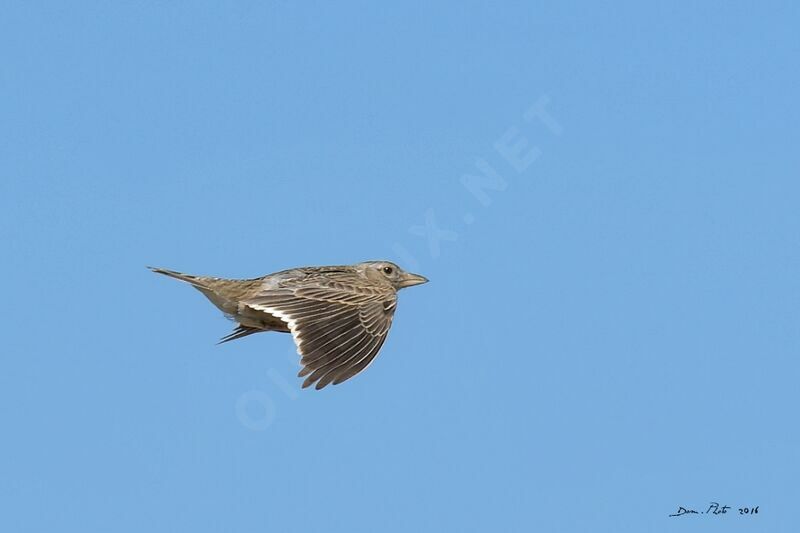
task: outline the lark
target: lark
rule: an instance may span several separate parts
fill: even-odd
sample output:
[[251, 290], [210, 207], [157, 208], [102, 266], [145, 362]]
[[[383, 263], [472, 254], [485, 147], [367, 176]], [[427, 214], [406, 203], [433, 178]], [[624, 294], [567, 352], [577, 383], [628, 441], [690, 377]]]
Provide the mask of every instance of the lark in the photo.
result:
[[397, 293], [400, 289], [426, 283], [425, 277], [407, 272], [390, 261], [369, 261], [352, 265], [295, 268], [252, 279], [230, 279], [190, 275], [166, 269], [149, 267], [152, 271], [189, 283], [203, 294], [229, 318], [237, 322], [237, 327], [219, 342], [224, 343], [256, 333], [271, 331], [291, 333], [300, 356], [302, 368], [298, 375], [304, 378], [303, 389], [315, 383], [316, 390], [331, 384], [339, 384], [362, 372], [375, 358], [387, 337], [397, 305]]

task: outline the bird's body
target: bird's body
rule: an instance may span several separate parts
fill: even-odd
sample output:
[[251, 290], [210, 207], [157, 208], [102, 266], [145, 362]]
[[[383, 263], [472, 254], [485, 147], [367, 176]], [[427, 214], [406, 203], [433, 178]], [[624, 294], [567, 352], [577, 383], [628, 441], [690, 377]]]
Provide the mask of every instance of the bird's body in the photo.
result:
[[259, 332], [270, 331], [287, 332], [293, 335], [303, 366], [299, 376], [307, 376], [303, 387], [316, 383], [317, 390], [330, 383], [338, 384], [360, 372], [370, 364], [380, 349], [390, 328], [396, 305], [397, 291], [401, 288], [427, 282], [424, 277], [405, 272], [394, 264], [386, 261], [371, 261], [354, 265], [296, 268], [257, 278], [240, 280], [190, 275], [159, 268], [150, 268], [155, 272], [188, 282], [200, 291], [227, 316], [240, 325], [220, 342], [226, 342]]

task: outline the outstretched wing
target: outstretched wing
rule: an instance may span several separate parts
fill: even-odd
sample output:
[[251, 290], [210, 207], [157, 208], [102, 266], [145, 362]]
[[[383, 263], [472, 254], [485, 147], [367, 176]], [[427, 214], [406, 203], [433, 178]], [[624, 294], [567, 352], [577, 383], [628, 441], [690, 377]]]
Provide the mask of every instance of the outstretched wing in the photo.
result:
[[303, 367], [298, 376], [307, 376], [303, 384], [304, 388], [316, 383], [315, 389], [321, 389], [330, 383], [339, 384], [364, 370], [376, 356], [387, 336], [396, 306], [396, 293], [392, 289], [368, 287], [345, 283], [321, 281], [311, 286], [274, 288], [268, 289], [241, 303], [252, 309], [265, 312], [277, 317], [287, 323], [298, 349]]

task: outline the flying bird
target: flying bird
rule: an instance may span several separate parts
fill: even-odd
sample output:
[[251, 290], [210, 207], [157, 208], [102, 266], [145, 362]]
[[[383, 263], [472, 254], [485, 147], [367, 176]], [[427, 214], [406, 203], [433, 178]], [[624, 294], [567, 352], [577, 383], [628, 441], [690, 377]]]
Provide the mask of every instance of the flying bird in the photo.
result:
[[374, 360], [387, 336], [397, 306], [397, 290], [428, 282], [425, 277], [407, 272], [389, 261], [369, 261], [352, 265], [295, 268], [253, 279], [229, 279], [190, 275], [166, 269], [149, 267], [152, 271], [189, 283], [203, 294], [229, 318], [239, 323], [233, 332], [221, 339], [220, 344], [259, 332], [272, 331], [291, 333], [301, 358], [299, 377], [307, 376], [302, 387], [314, 384], [318, 390], [331, 383], [339, 384], [361, 372]]

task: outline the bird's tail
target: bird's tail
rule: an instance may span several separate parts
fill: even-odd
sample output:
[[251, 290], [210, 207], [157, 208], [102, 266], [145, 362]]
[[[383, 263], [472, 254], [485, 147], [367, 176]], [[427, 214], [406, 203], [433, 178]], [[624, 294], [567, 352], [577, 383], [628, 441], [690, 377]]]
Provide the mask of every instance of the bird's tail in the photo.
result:
[[221, 338], [217, 344], [222, 344], [234, 340], [256, 333], [261, 332], [266, 330], [246, 326], [239, 324], [230, 334]]
[[198, 288], [208, 288], [204, 282], [204, 278], [166, 269], [147, 266], [151, 271], [189, 283]]

